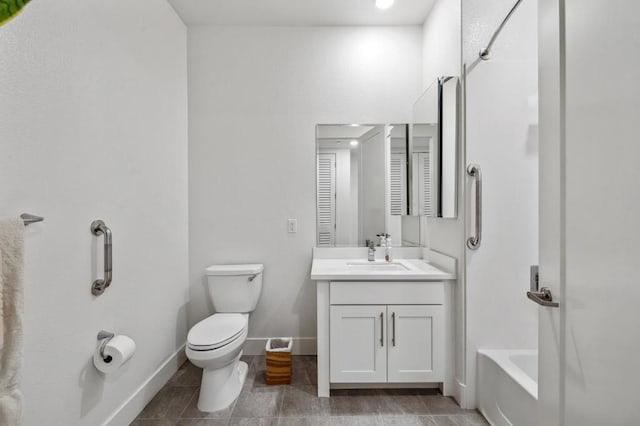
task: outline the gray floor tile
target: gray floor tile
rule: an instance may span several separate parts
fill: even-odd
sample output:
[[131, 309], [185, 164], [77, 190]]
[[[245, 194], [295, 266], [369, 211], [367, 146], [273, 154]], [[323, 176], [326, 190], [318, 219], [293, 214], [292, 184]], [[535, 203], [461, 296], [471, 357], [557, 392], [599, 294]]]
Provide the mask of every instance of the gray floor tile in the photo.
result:
[[413, 389], [381, 390], [383, 400], [387, 405], [393, 408], [386, 413], [381, 413], [382, 415], [395, 414], [418, 415], [426, 415], [431, 413], [428, 405], [423, 395], [419, 394], [417, 390]]
[[278, 426], [330, 426], [330, 417], [280, 417], [278, 422]]
[[485, 418], [478, 412], [470, 412], [472, 413], [462, 415], [448, 416], [451, 420], [455, 426], [470, 426], [489, 425]]
[[445, 397], [441, 395], [425, 395], [421, 397], [429, 409], [429, 412], [433, 415], [446, 415], [465, 414], [469, 414], [470, 410], [463, 409], [456, 403], [454, 399], [449, 397]]
[[129, 426], [174, 426], [176, 420], [164, 419], [137, 419], [132, 422]]
[[232, 413], [232, 417], [252, 418], [261, 417], [279, 417], [284, 391], [284, 387], [262, 387], [264, 388], [244, 389], [238, 399]]
[[394, 406], [384, 399], [379, 390], [372, 390], [364, 389], [362, 390], [343, 390], [333, 391], [329, 399], [330, 413], [333, 416], [363, 416], [382, 413], [387, 414], [402, 414], [398, 407]]
[[278, 422], [278, 418], [273, 417], [269, 418], [242, 418], [232, 417], [229, 421], [228, 426], [277, 426]]
[[433, 426], [430, 422], [430, 416], [419, 416], [404, 415], [400, 416], [381, 416], [381, 425], [384, 426]]
[[196, 393], [198, 388], [197, 387], [175, 386], [165, 386], [150, 402], [139, 415], [137, 419], [178, 419], [187, 406], [189, 402]]
[[317, 398], [317, 388], [313, 385], [292, 385], [285, 388], [280, 416], [287, 417], [324, 416], [329, 415], [329, 398]]
[[317, 361], [315, 356], [292, 356], [292, 384], [317, 384]]
[[133, 426], [286, 426], [382, 426], [387, 425], [418, 426], [474, 426], [489, 425], [478, 411], [461, 409], [452, 398], [442, 396], [437, 389], [387, 389], [333, 390], [330, 398], [317, 398], [317, 360], [315, 356], [293, 356], [292, 361], [292, 385], [269, 386], [265, 382], [265, 356], [244, 356], [240, 358], [249, 365], [249, 371], [242, 392], [236, 401], [227, 409], [211, 413], [200, 412], [197, 408], [198, 393], [201, 379], [201, 370], [187, 362], [178, 371], [148, 405], [134, 422]]
[[169, 386], [200, 386], [201, 382], [202, 374], [202, 369], [195, 366], [188, 361], [186, 361], [173, 376], [167, 384]]
[[378, 416], [337, 416], [335, 417], [330, 417], [330, 425], [333, 426], [381, 426], [381, 418]]
[[229, 419], [182, 419], [177, 422], [174, 426], [226, 426]]
[[197, 405], [199, 394], [199, 390], [194, 396], [181, 414], [180, 418], [189, 419], [201, 419], [205, 418], [210, 419], [228, 419], [231, 415], [235, 402], [231, 404], [228, 408], [218, 411], [212, 412], [203, 412], [198, 409]]

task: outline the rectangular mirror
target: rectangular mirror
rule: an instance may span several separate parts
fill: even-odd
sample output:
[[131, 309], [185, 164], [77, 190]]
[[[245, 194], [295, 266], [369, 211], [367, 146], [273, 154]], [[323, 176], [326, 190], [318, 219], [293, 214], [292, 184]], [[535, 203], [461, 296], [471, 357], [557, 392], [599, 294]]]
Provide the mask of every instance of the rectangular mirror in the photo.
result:
[[413, 106], [412, 115], [409, 172], [411, 179], [409, 178], [410, 214], [414, 215], [447, 218], [455, 218], [457, 214], [457, 141], [458, 77], [442, 77], [433, 82]]
[[418, 245], [414, 242], [402, 241], [402, 216], [406, 216], [409, 210], [408, 159], [408, 124], [350, 124], [346, 125], [318, 125], [316, 131], [317, 222], [317, 246], [365, 246], [368, 240], [378, 243], [377, 235], [383, 233], [391, 234], [392, 246]]

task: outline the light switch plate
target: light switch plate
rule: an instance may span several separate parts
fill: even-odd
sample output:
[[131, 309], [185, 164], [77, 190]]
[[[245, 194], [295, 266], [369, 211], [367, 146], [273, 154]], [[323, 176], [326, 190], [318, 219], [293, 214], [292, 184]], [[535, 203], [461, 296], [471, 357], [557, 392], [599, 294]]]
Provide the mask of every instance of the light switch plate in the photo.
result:
[[297, 233], [297, 219], [288, 219], [288, 232], [291, 233]]

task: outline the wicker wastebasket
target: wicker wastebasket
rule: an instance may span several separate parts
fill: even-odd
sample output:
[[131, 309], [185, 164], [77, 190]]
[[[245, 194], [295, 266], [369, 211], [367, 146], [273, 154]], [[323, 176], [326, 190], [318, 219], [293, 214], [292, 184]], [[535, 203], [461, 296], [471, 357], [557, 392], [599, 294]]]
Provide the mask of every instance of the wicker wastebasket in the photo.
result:
[[287, 338], [272, 338], [268, 340], [265, 348], [266, 370], [266, 376], [265, 380], [268, 385], [291, 384], [291, 359], [292, 337]]

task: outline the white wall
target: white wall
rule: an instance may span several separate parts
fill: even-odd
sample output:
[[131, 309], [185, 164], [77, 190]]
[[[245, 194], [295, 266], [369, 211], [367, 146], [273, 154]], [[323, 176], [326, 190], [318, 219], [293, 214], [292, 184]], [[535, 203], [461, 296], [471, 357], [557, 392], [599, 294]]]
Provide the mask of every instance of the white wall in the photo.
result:
[[[465, 210], [464, 205], [465, 158], [464, 145], [461, 137], [459, 137], [458, 153], [457, 210], [458, 217], [454, 219], [432, 218], [421, 217], [421, 241], [430, 248], [458, 259], [457, 281], [454, 293], [456, 314], [455, 374], [456, 380], [463, 384], [466, 382], [464, 353], [465, 343], [465, 296], [464, 291], [465, 281], [464, 272], [465, 268], [464, 223]], [[461, 0], [437, 0], [423, 27], [423, 64], [422, 68], [423, 87], [425, 91], [439, 76], [461, 76]]]
[[[315, 244], [315, 126], [319, 123], [368, 123], [409, 122], [411, 104], [420, 92], [421, 36], [420, 27], [355, 28], [342, 27], [191, 27], [189, 31], [189, 81], [190, 269], [191, 301], [188, 308], [189, 323], [193, 324], [212, 313], [204, 289], [203, 270], [212, 263], [259, 262], [265, 263], [264, 285], [260, 302], [250, 321], [249, 338], [288, 335], [307, 338], [305, 346], [296, 341], [297, 351], [314, 352], [316, 331], [315, 284], [309, 280], [312, 248]], [[298, 218], [298, 234], [287, 234], [287, 218]], [[263, 345], [249, 341], [247, 352], [260, 352]]]
[[[494, 45], [489, 61], [480, 61], [477, 56], [513, 4], [512, 0], [463, 0], [463, 56], [466, 67], [466, 162], [480, 164], [483, 177], [483, 238], [481, 247], [475, 251], [467, 250], [466, 293], [467, 323], [467, 384], [472, 393], [474, 389], [477, 349], [512, 348], [537, 348], [537, 306], [526, 298], [526, 292], [529, 288], [529, 266], [538, 262], [538, 165], [537, 80], [537, 3], [531, 1], [523, 2], [507, 24]], [[467, 234], [474, 232], [472, 179], [467, 179]]]
[[[27, 227], [26, 244], [23, 393], [25, 425], [98, 425], [105, 421], [146, 379], [184, 344], [186, 333], [187, 267], [187, 134], [186, 29], [167, 3], [154, 1], [32, 1], [18, 17], [0, 29], [0, 215], [15, 215], [26, 211], [46, 217], [44, 222]], [[119, 375], [104, 379], [91, 365], [97, 332], [103, 328], [132, 336], [138, 345], [135, 356]], [[90, 283], [101, 274], [101, 238], [92, 237], [88, 227], [95, 218], [102, 218], [113, 230], [114, 276], [112, 286], [100, 297], [91, 296]]]

